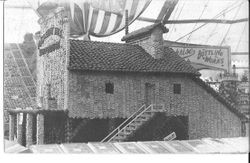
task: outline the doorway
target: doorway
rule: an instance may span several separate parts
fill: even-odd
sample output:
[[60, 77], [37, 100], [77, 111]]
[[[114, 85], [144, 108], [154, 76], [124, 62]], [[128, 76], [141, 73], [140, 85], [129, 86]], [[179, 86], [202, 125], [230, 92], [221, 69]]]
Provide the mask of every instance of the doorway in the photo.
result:
[[145, 83], [145, 102], [146, 106], [148, 106], [152, 104], [155, 104], [155, 84], [147, 83]]
[[153, 117], [139, 128], [135, 132], [130, 135], [126, 141], [163, 141], [165, 137], [174, 132], [175, 132], [176, 136], [175, 140], [187, 140], [189, 139], [188, 130], [188, 116], [167, 116], [163, 113], [156, 113]]

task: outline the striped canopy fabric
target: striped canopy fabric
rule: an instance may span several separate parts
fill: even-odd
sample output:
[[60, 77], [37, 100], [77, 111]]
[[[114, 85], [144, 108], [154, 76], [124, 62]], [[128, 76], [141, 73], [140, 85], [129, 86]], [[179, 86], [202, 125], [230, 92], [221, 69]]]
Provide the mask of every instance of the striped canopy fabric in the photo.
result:
[[85, 35], [92, 35], [98, 37], [103, 37], [111, 35], [120, 31], [125, 28], [125, 11], [128, 10], [128, 24], [130, 24], [138, 18], [148, 6], [152, 0], [78, 0], [68, 1], [68, 2], [64, 0], [57, 3], [54, 1], [48, 1], [41, 4], [37, 9], [37, 13], [41, 16], [45, 16], [51, 10], [59, 6], [64, 7], [69, 16], [70, 20], [71, 34], [72, 37], [77, 37]]
[[129, 26], [132, 23], [148, 8], [152, 10], [150, 15], [154, 15], [155, 22], [163, 21], [167, 20], [170, 16], [178, 0], [70, 0], [46, 0], [27, 0], [31, 6], [36, 12], [40, 17], [44, 17], [52, 10], [58, 7], [64, 7], [69, 16], [70, 25], [71, 29], [71, 37], [79, 37], [85, 35], [89, 36], [90, 35], [97, 37], [103, 37], [112, 35], [124, 29], [125, 27], [125, 15], [126, 9], [128, 12], [128, 22]]
[[[83, 10], [83, 16], [85, 16], [85, 18], [83, 18], [83, 24], [84, 24], [83, 28], [84, 33], [88, 33], [91, 35], [98, 37], [108, 36], [118, 32], [124, 28], [125, 26], [125, 10], [129, 11], [128, 12], [128, 22], [129, 24], [133, 22], [147, 7], [151, 1], [152, 0], [131, 0], [123, 1], [125, 0], [121, 0], [116, 3], [121, 2], [120, 9], [114, 8], [111, 5], [110, 8], [102, 7], [97, 6], [99, 5], [92, 5], [86, 2], [82, 8], [80, 4], [75, 4], [74, 8], [77, 8], [77, 5], [80, 6], [82, 12]], [[79, 18], [73, 15], [70, 16], [74, 19], [71, 19], [75, 21], [73, 22], [80, 22], [75, 20]], [[77, 12], [72, 12], [73, 7], [72, 9], [71, 7], [71, 13], [79, 13]], [[117, 6], [119, 5], [115, 5], [113, 6]]]

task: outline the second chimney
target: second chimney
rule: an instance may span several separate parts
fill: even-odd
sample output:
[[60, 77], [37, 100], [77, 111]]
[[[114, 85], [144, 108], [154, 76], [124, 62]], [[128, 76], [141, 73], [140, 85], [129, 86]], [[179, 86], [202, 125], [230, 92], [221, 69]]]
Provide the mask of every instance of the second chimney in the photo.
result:
[[134, 44], [138, 44], [139, 45], [154, 58], [157, 59], [161, 59], [164, 54], [163, 38], [163, 34], [168, 32], [169, 31], [162, 23], [158, 23], [140, 29], [132, 32], [128, 34], [122, 38], [122, 41], [126, 41], [126, 43]]

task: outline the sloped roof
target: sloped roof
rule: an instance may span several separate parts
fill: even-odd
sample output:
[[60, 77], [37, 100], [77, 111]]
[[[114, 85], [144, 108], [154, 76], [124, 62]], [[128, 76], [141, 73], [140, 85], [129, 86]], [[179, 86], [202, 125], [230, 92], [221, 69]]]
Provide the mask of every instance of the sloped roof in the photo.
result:
[[238, 109], [234, 103], [229, 101], [228, 99], [221, 94], [217, 92], [208, 84], [201, 79], [199, 78], [193, 78], [194, 81], [202, 87], [215, 98], [227, 107], [227, 108], [241, 119], [244, 120], [248, 120], [249, 122], [249, 119], [239, 110], [241, 109]]
[[33, 52], [29, 43], [25, 42], [21, 44], [11, 43], [4, 45], [4, 109], [12, 109], [21, 108], [23, 109], [27, 107], [34, 107], [35, 105], [36, 92], [35, 65], [36, 59], [35, 57], [36, 47]]
[[165, 47], [165, 54], [163, 58], [159, 59], [155, 59], [142, 48], [138, 45], [116, 43], [100, 42], [92, 41], [74, 40], [70, 40], [70, 59], [68, 69], [71, 70], [85, 70], [108, 71], [113, 71], [136, 72], [150, 72], [173, 73], [183, 73], [198, 76], [201, 74], [187, 62], [176, 54], [171, 48]]
[[124, 41], [132, 39], [136, 37], [137, 37], [148, 34], [149, 33], [155, 28], [159, 26], [163, 31], [163, 33], [167, 33], [169, 30], [161, 23], [156, 23], [151, 25], [150, 25], [139, 29], [132, 32], [124, 36], [121, 40]]

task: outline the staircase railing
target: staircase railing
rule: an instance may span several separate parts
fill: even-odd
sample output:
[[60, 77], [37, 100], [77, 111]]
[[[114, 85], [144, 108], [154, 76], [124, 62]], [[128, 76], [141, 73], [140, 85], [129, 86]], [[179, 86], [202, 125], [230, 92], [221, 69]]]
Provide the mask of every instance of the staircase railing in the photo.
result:
[[[161, 104], [152, 104], [147, 107], [141, 112], [132, 120], [117, 133], [117, 134], [122, 131], [122, 130], [128, 126], [135, 120], [141, 116], [141, 115], [147, 111], [154, 112], [161, 112], [163, 108], [165, 106]], [[158, 106], [160, 106], [162, 109], [158, 110], [159, 109], [154, 109]]]
[[146, 109], [146, 105], [145, 104], [143, 105], [135, 112], [121, 124], [108, 135], [100, 142], [110, 141], [109, 140], [113, 139], [113, 137], [114, 137], [119, 133], [121, 129], [123, 129], [126, 125], [127, 124], [131, 121], [133, 121], [134, 118], [141, 112]]
[[100, 142], [106, 142], [106, 141], [108, 142], [114, 138], [118, 134], [129, 125], [136, 119], [140, 116], [145, 112], [149, 110], [150, 108], [152, 112], [154, 104], [152, 104], [147, 107], [144, 105], [134, 113], [120, 125], [114, 130], [106, 137]]

